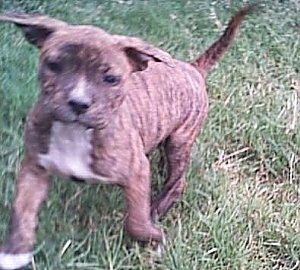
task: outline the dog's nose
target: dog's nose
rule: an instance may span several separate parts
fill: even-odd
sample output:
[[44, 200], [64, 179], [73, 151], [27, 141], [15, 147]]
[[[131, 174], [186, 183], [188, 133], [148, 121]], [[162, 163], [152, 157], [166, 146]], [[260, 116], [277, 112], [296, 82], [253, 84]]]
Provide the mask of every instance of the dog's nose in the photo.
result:
[[68, 101], [68, 104], [71, 108], [77, 115], [85, 113], [88, 109], [90, 105], [89, 103], [83, 101], [73, 100], [72, 99]]

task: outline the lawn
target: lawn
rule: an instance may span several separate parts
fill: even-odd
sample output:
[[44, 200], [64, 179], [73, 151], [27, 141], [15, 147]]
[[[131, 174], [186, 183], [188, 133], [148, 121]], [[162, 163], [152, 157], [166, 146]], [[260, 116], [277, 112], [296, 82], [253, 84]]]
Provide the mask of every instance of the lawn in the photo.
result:
[[[159, 224], [167, 234], [167, 249], [160, 259], [148, 248], [142, 247], [130, 240], [123, 229], [124, 202], [121, 191], [117, 187], [80, 185], [54, 178], [52, 191], [40, 214], [38, 237], [33, 264], [27, 269], [115, 269], [187, 269], [300, 269], [300, 43], [300, 4], [299, 0], [279, 1], [266, 0], [258, 12], [247, 18], [232, 49], [208, 77], [210, 104], [209, 116], [194, 148], [191, 164], [187, 173], [187, 188], [182, 200], [171, 210], [163, 221]], [[189, 61], [198, 56], [218, 37], [233, 13], [246, 2], [234, 0], [196, 1], [175, 0], [169, 1], [81, 0], [1, 0], [0, 5], [1, 12], [14, 10], [45, 13], [73, 24], [93, 24], [113, 33], [138, 36], [166, 50], [176, 58]], [[37, 71], [38, 51], [26, 42], [20, 31], [10, 24], [0, 24], [0, 226], [0, 243], [5, 237], [14, 190], [14, 176], [23, 154], [23, 128], [27, 113], [38, 94]], [[160, 188], [162, 180], [157, 173], [154, 156], [153, 160], [154, 188]]]

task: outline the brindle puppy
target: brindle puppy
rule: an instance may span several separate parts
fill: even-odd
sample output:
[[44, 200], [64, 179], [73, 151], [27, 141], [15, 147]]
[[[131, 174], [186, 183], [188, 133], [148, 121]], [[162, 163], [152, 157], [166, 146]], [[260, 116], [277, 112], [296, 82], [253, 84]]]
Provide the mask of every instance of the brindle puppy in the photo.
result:
[[[134, 239], [145, 242], [152, 240], [161, 243], [164, 239], [162, 231], [153, 224], [153, 216], [161, 218], [181, 195], [185, 185], [184, 173], [187, 167], [193, 144], [198, 135], [208, 110], [208, 100], [205, 84], [205, 78], [212, 67], [229, 48], [245, 15], [253, 8], [248, 6], [241, 9], [231, 20], [223, 35], [203, 54], [192, 64], [175, 60], [168, 54], [136, 38], [124, 36], [111, 35], [100, 29], [92, 26], [75, 26], [44, 16], [20, 14], [9, 14], [0, 16], [0, 20], [12, 22], [22, 29], [27, 40], [40, 49], [39, 79], [42, 92], [29, 115], [25, 132], [25, 156], [17, 177], [16, 194], [12, 209], [7, 239], [0, 250], [0, 269], [15, 269], [23, 266], [30, 262], [35, 241], [38, 211], [49, 190], [50, 176], [54, 174], [70, 179], [84, 180], [88, 183], [98, 183], [117, 184], [124, 189], [127, 204], [126, 229]], [[151, 174], [147, 155], [160, 144], [163, 144], [168, 166], [168, 176], [164, 187], [160, 194], [151, 202]]]

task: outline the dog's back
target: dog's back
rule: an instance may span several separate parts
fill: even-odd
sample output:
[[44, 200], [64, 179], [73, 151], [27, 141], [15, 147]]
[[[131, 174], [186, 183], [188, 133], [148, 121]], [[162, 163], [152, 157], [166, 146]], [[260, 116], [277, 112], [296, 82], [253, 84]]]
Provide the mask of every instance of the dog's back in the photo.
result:
[[130, 118], [134, 129], [138, 131], [143, 141], [146, 154], [167, 137], [178, 129], [182, 129], [186, 130], [195, 129], [199, 130], [201, 123], [205, 117], [208, 107], [208, 100], [205, 88], [205, 82], [203, 78], [196, 69], [189, 64], [173, 60], [174, 67], [162, 62], [156, 62], [150, 63], [147, 69], [142, 72], [134, 73], [128, 85], [128, 93], [122, 106], [127, 113], [120, 113], [120, 117], [126, 121]]

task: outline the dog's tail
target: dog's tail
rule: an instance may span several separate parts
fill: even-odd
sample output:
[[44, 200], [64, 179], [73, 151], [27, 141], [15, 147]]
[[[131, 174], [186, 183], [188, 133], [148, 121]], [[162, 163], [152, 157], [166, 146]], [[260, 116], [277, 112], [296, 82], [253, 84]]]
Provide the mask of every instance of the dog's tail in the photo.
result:
[[239, 31], [240, 26], [245, 16], [252, 12], [257, 6], [256, 4], [251, 4], [253, 5], [248, 5], [242, 8], [233, 16], [223, 34], [218, 40], [214, 43], [197, 59], [193, 62], [191, 64], [196, 67], [199, 72], [205, 77], [206, 77], [209, 72], [216, 63], [222, 58], [225, 53], [231, 46], [233, 42]]

